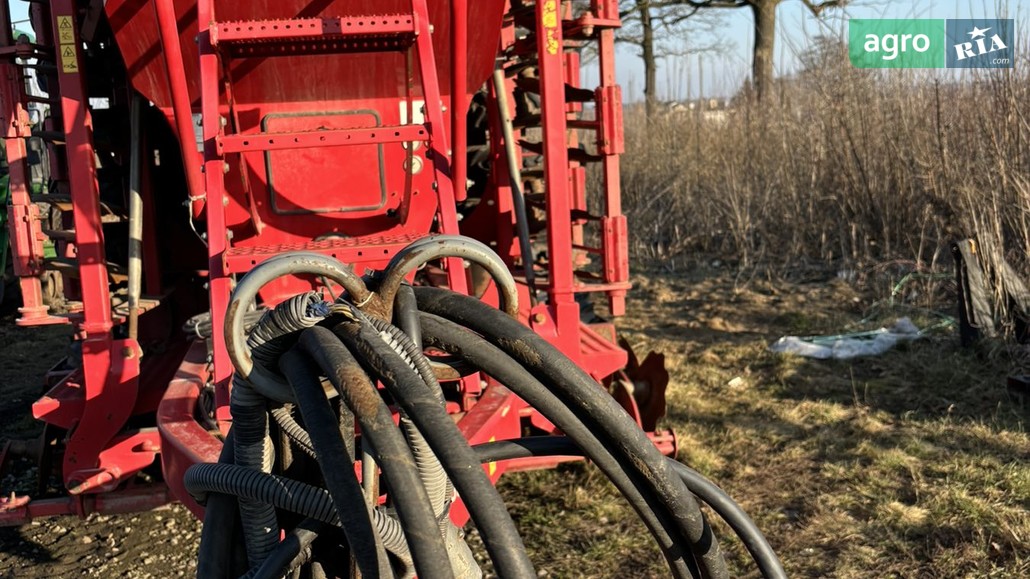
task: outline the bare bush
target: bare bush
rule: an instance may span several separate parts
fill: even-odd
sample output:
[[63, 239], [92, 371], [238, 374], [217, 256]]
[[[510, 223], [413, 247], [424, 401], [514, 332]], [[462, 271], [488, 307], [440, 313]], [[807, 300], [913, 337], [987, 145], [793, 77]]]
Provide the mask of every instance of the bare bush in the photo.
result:
[[967, 71], [960, 75], [947, 71], [862, 70], [851, 68], [842, 42], [822, 39], [811, 53], [802, 56], [803, 72], [778, 81], [775, 95], [759, 104], [743, 96], [717, 115], [699, 108], [669, 112], [659, 122], [643, 123], [643, 110], [627, 110], [627, 153], [622, 164], [623, 194], [632, 225], [632, 249], [637, 257], [665, 260], [679, 256], [702, 255], [734, 263], [743, 269], [759, 266], [789, 268], [814, 262], [853, 271], [890, 261], [912, 263], [912, 269], [937, 269], [949, 255], [948, 244], [958, 238], [973, 237], [995, 257], [1007, 257], [1021, 271], [1027, 271], [1030, 234], [1030, 82], [1025, 38], [1013, 69]]

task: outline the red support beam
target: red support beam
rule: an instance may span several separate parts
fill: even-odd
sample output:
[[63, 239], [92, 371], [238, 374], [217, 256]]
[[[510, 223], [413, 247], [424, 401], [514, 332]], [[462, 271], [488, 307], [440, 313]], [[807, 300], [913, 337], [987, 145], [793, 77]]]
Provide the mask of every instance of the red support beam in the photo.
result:
[[539, 0], [536, 6], [536, 33], [539, 67], [546, 205], [548, 217], [547, 234], [550, 291], [552, 299], [550, 309], [557, 327], [548, 329], [557, 333], [559, 347], [571, 355], [578, 350], [578, 308], [574, 301], [573, 291], [574, 275], [573, 271], [571, 214], [572, 206], [569, 163], [566, 136], [565, 83], [565, 60], [563, 52], [562, 23], [559, 0]]
[[203, 185], [199, 158], [195, 145], [194, 123], [179, 35], [174, 0], [155, 0], [154, 4], [160, 31], [160, 36], [169, 89], [171, 93], [173, 113], [188, 185], [188, 192], [194, 217], [200, 217], [204, 206], [201, 196]]
[[252, 20], [237, 22], [221, 22], [211, 27], [213, 45], [236, 42], [253, 42], [267, 40], [305, 39], [315, 37], [325, 41], [334, 36], [365, 36], [411, 34], [415, 31], [411, 14], [387, 14], [389, 15], [263, 20]]
[[357, 145], [425, 141], [428, 137], [426, 129], [420, 125], [404, 125], [402, 126], [386, 126], [363, 128], [307, 131], [275, 133], [260, 133], [237, 135], [225, 135], [217, 137], [217, 144], [220, 154], [226, 154], [246, 152]]
[[[204, 195], [207, 202], [206, 215], [209, 268], [209, 295], [213, 332], [212, 344], [213, 352], [213, 379], [216, 390], [217, 419], [226, 429], [229, 419], [229, 381], [232, 371], [222, 330], [232, 282], [224, 270], [224, 254], [229, 247], [225, 211], [225, 205], [228, 201], [224, 180], [225, 162], [218, 150], [217, 141], [222, 133], [220, 102], [221, 65], [219, 56], [211, 41], [211, 33], [209, 27], [201, 26], [198, 39], [204, 160]], [[214, 0], [197, 0], [198, 22], [206, 23], [215, 22]]]
[[468, 0], [451, 0], [451, 114], [452, 166], [456, 202], [463, 202], [467, 197], [467, 119], [466, 112], [468, 37]]

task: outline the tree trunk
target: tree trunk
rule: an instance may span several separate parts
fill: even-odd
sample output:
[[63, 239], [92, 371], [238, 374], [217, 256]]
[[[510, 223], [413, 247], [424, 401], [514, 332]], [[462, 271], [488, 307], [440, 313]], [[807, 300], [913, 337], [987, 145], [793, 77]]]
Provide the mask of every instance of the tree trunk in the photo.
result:
[[776, 9], [781, 0], [754, 0], [751, 5], [754, 22], [753, 70], [752, 79], [755, 95], [760, 100], [771, 92], [774, 75], [774, 58], [776, 23]]
[[640, 47], [645, 73], [645, 110], [648, 121], [657, 114], [657, 89], [656, 72], [657, 66], [655, 52], [654, 28], [650, 11], [650, 0], [643, 0], [637, 2], [642, 31]]

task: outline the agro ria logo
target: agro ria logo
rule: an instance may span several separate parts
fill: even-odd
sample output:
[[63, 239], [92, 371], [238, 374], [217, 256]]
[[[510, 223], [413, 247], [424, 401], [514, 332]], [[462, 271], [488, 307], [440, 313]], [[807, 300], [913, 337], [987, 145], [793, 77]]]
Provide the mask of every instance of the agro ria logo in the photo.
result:
[[951, 68], [1013, 68], [1014, 20], [992, 19], [965, 19], [963, 20], [947, 20], [946, 35], [948, 43], [947, 66]]

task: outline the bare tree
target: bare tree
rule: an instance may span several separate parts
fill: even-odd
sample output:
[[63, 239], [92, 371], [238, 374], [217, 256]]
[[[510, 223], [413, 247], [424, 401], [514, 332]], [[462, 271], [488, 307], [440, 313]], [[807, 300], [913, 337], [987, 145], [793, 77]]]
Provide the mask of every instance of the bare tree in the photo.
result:
[[[683, 0], [621, 0], [619, 13], [624, 25], [617, 34], [617, 41], [638, 47], [644, 67], [645, 84], [644, 88], [646, 117], [650, 120], [657, 111], [658, 98], [657, 91], [657, 77], [658, 59], [669, 55], [694, 53], [714, 49], [721, 41], [713, 36], [719, 20], [699, 13], [700, 7]], [[703, 46], [690, 42], [686, 33], [688, 26], [691, 31], [702, 31], [708, 40]]]
[[[776, 9], [783, 0], [685, 0], [684, 3], [696, 9], [705, 8], [735, 8], [750, 7], [753, 16], [754, 42], [752, 61], [752, 82], [756, 96], [760, 98], [767, 93], [772, 84], [774, 67], [773, 62], [776, 26]], [[801, 0], [813, 15], [820, 16], [825, 9], [844, 7], [850, 0]]]

